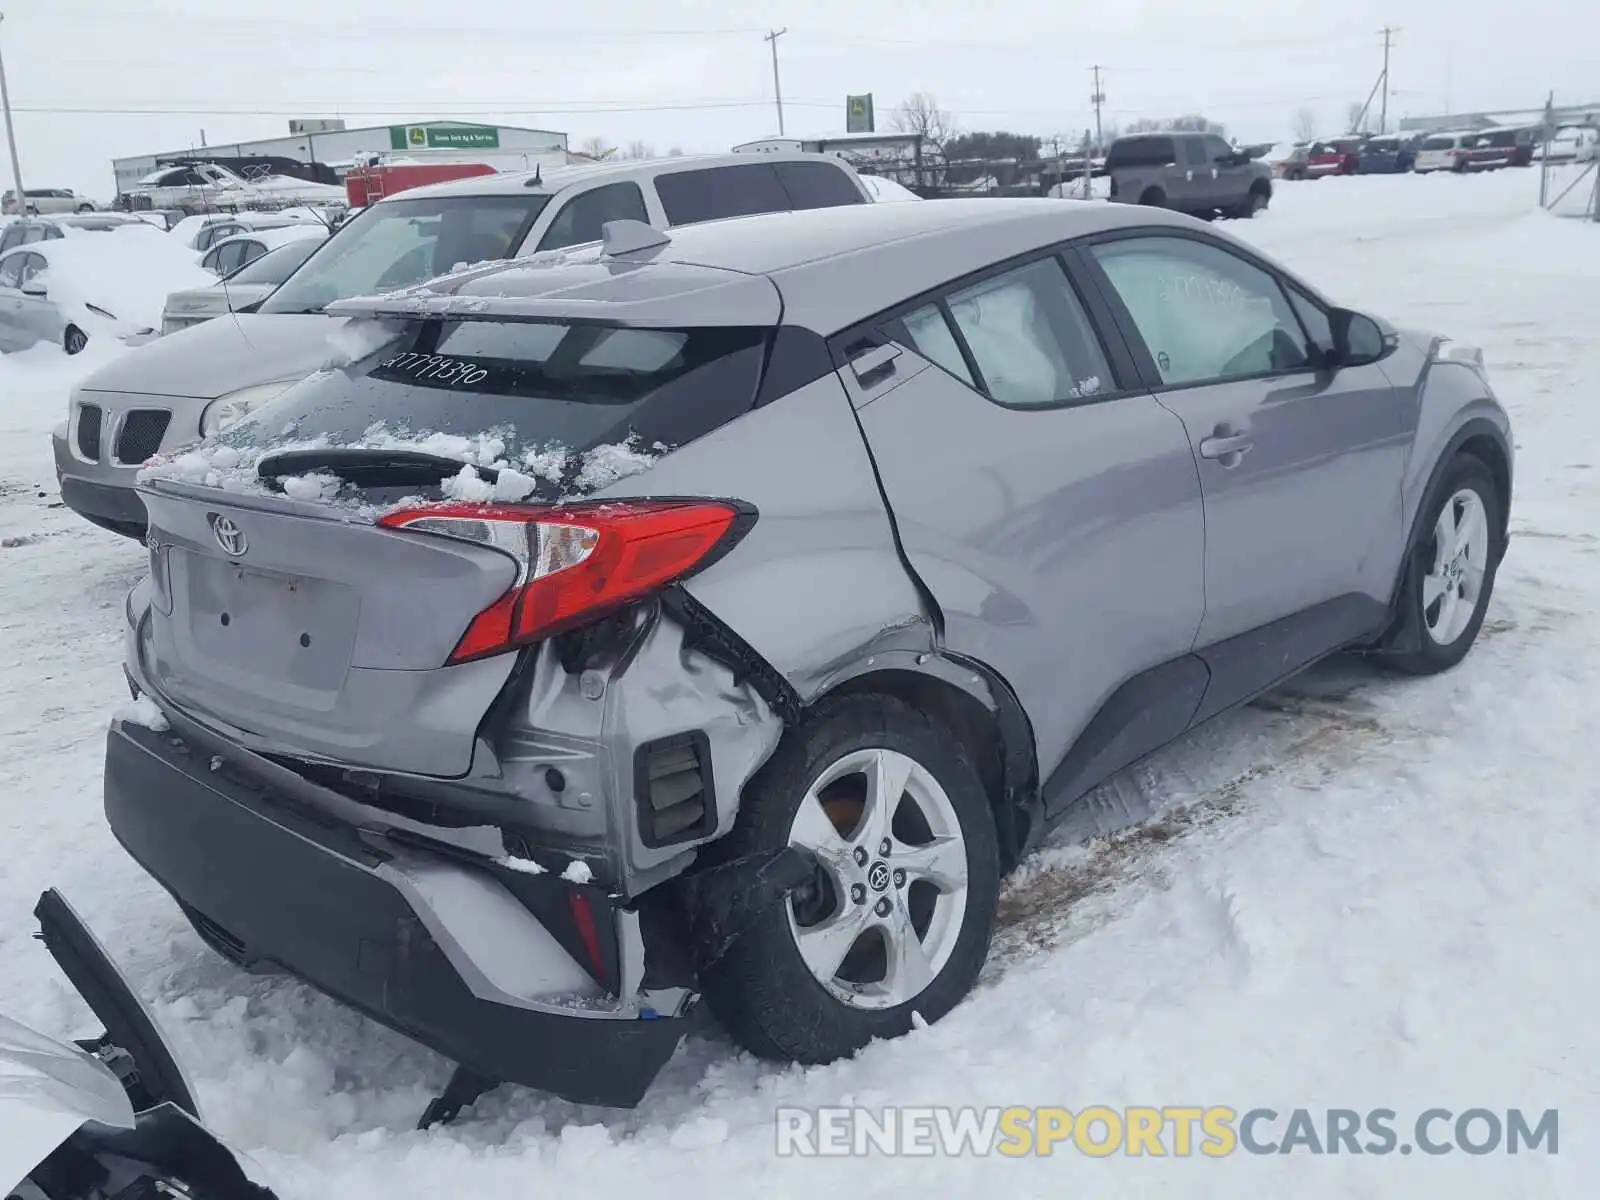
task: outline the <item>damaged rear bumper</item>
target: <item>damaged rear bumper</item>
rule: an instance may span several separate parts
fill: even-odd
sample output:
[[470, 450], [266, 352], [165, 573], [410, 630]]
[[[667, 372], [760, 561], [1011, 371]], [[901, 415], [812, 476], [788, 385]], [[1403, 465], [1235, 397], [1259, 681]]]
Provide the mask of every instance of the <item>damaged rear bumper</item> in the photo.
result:
[[279, 966], [331, 996], [436, 1050], [485, 1079], [535, 1086], [579, 1103], [635, 1105], [678, 1044], [693, 997], [679, 971], [665, 984], [645, 978], [674, 956], [658, 935], [648, 948], [639, 912], [622, 907], [601, 887], [570, 883], [553, 873], [527, 874], [390, 829], [367, 828], [278, 792], [232, 769], [215, 770], [204, 746], [123, 722], [114, 722], [108, 737], [104, 804], [110, 826], [126, 850], [178, 900], [209, 944], [246, 966]]

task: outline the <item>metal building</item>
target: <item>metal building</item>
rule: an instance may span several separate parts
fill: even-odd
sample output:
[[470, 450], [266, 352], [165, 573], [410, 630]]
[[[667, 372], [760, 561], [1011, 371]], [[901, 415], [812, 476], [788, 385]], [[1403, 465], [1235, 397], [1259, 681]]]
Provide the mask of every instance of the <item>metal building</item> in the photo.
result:
[[360, 154], [414, 150], [473, 150], [565, 154], [569, 136], [562, 132], [441, 119], [345, 129], [343, 121], [298, 119], [289, 121], [290, 133], [284, 137], [193, 146], [160, 153], [113, 160], [117, 195], [173, 159], [204, 157], [210, 155], [227, 158], [274, 156], [326, 164], [342, 174]]

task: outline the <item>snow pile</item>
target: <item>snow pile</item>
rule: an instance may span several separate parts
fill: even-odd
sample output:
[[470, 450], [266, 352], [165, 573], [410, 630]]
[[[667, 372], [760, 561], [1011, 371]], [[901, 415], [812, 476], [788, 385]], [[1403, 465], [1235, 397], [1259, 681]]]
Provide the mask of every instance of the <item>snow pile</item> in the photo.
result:
[[522, 874], [537, 875], [545, 873], [545, 868], [534, 861], [512, 856], [505, 856], [496, 860], [499, 865], [505, 868]]
[[49, 299], [59, 306], [92, 304], [133, 328], [159, 328], [165, 299], [172, 292], [215, 285], [217, 277], [199, 267], [181, 244], [156, 234], [149, 226], [140, 225], [36, 243], [29, 249], [46, 257], [48, 268], [38, 278], [49, 290]]
[[570, 861], [560, 877], [567, 882], [581, 885], [590, 883], [593, 879], [593, 872], [586, 862], [577, 859]]
[[130, 724], [144, 727], [155, 732], [164, 732], [171, 728], [167, 718], [149, 696], [142, 694], [136, 698], [120, 706], [113, 715], [115, 719]]
[[405, 326], [400, 322], [371, 318], [354, 317], [335, 323], [327, 338], [331, 352], [324, 369], [340, 368], [356, 363], [386, 346], [403, 332]]

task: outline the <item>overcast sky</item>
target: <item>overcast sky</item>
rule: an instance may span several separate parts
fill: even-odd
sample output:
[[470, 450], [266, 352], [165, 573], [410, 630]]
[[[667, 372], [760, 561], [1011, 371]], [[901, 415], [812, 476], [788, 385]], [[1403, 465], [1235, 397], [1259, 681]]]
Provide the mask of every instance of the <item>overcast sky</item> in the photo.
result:
[[576, 5], [504, 0], [258, 0], [248, 5], [202, 0], [1, 0], [0, 34], [26, 185], [65, 186], [108, 200], [113, 190], [110, 159], [198, 145], [285, 134], [290, 116], [343, 117], [352, 125], [449, 118], [532, 126], [625, 143], [640, 138], [658, 150], [715, 151], [776, 130], [771, 63], [763, 30], [788, 26], [778, 45], [788, 133], [842, 132], [845, 94], [871, 91], [883, 129], [894, 106], [912, 91], [927, 91], [966, 128], [1079, 136], [1093, 121], [1090, 67], [1103, 65], [1108, 122], [1202, 111], [1246, 141], [1283, 139], [1302, 104], [1316, 111], [1322, 133], [1336, 132], [1350, 103], [1365, 100], [1381, 68], [1381, 27], [1399, 26], [1392, 55], [1390, 116], [1538, 105], [1552, 88], [1559, 103], [1600, 99], [1600, 9], [1590, 0], [1530, 0], [1473, 7], [1444, 0], [1251, 0], [1198, 5], [1191, 0], [1124, 0], [1104, 7], [1033, 0], [979, 6], [975, 0], [862, 3], [850, 0], [624, 0]]

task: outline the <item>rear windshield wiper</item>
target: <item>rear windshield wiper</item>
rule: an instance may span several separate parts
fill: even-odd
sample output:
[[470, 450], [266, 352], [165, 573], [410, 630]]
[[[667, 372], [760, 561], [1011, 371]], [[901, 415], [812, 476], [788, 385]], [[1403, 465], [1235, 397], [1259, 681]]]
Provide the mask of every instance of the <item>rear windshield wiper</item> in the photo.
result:
[[264, 455], [257, 464], [257, 476], [267, 483], [298, 475], [323, 471], [361, 488], [416, 487], [438, 487], [443, 479], [458, 475], [464, 466], [472, 466], [481, 479], [492, 485], [498, 482], [499, 473], [496, 469], [468, 464], [462, 460], [418, 451], [352, 447], [332, 447], [281, 451]]

